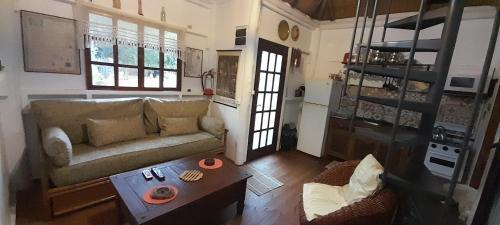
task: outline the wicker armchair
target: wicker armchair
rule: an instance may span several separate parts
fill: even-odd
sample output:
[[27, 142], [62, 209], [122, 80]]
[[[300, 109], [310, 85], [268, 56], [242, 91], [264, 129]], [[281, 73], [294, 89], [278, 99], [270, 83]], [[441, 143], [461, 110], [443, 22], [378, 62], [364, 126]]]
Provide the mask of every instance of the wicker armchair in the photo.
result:
[[[384, 188], [373, 195], [360, 201], [342, 208], [334, 212], [322, 217], [319, 217], [311, 221], [307, 221], [303, 207], [302, 196], [299, 203], [300, 223], [302, 225], [390, 225], [393, 214], [397, 204], [396, 196], [390, 189]], [[327, 184], [337, 186], [342, 186], [348, 183], [350, 178], [359, 162], [360, 161], [347, 161], [325, 171], [313, 179], [312, 182]]]

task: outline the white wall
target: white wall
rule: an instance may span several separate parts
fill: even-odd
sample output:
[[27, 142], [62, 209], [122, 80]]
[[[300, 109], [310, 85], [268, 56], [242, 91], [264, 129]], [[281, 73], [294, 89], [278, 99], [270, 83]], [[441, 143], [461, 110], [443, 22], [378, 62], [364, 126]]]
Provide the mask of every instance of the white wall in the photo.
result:
[[[204, 65], [203, 70], [209, 70], [212, 61], [210, 52], [210, 43], [213, 37], [211, 32], [213, 12], [211, 6], [203, 7], [185, 0], [149, 0], [143, 2], [143, 9], [144, 17], [160, 20], [161, 6], [166, 6], [166, 16], [168, 22], [186, 27], [191, 27], [190, 31], [199, 35], [188, 32], [186, 36], [186, 46], [204, 50]], [[53, 92], [62, 93], [66, 92], [81, 93], [111, 93], [108, 91], [86, 91], [84, 65], [82, 59], [82, 75], [68, 75], [21, 72], [20, 80], [21, 88], [23, 95], [37, 93], [49, 93]], [[72, 5], [62, 1], [50, 0], [18, 0], [18, 9], [31, 11], [69, 18], [74, 18], [73, 13]], [[202, 94], [200, 78], [193, 78], [183, 77], [182, 84], [182, 92], [185, 94]], [[131, 13], [137, 13], [137, 1], [122, 1], [122, 10]], [[93, 0], [94, 3], [108, 7], [112, 7], [112, 0]], [[156, 94], [177, 93], [175, 92], [153, 92]], [[189, 88], [192, 92], [187, 92]], [[81, 57], [83, 60], [83, 52]]]
[[[226, 155], [238, 164], [244, 163], [246, 159], [252, 95], [254, 80], [256, 55], [258, 38], [262, 38], [290, 47], [290, 53], [292, 47], [299, 48], [310, 53], [311, 35], [315, 26], [308, 26], [312, 21], [297, 11], [287, 6], [281, 1], [269, 0], [260, 1], [256, 0], [229, 0], [218, 3], [216, 7], [216, 32], [215, 49], [223, 50], [234, 49], [242, 49], [239, 65], [236, 92], [236, 101], [238, 105], [237, 109], [218, 104], [213, 105], [212, 112], [224, 118], [226, 126], [230, 130]], [[286, 89], [285, 98], [293, 96], [294, 89], [303, 84], [306, 71], [310, 70], [314, 65], [307, 55], [303, 55], [303, 67], [296, 69], [287, 69]], [[276, 32], [279, 22], [285, 18], [291, 26], [297, 24], [302, 32], [298, 41], [292, 41], [290, 37], [287, 41], [281, 41]], [[298, 114], [300, 110], [299, 105], [292, 101], [290, 105], [285, 103], [282, 118], [286, 122], [297, 122]], [[243, 47], [234, 47], [234, 36], [235, 28], [241, 26], [247, 26], [247, 45]]]
[[15, 4], [15, 0], [3, 0], [0, 9], [0, 59], [5, 67], [4, 71], [0, 71], [0, 177], [0, 224], [9, 224], [9, 196], [13, 196], [10, 192], [10, 181], [14, 171], [18, 171], [20, 167], [19, 163], [24, 147], [24, 136], [21, 118], [21, 112], [20, 99], [18, 90], [19, 84], [19, 61], [21, 58], [18, 46], [20, 47], [19, 36], [15, 35], [19, 33], [19, 15], [14, 12]]
[[[9, 224], [9, 219], [10, 215], [9, 210], [9, 195], [10, 197], [9, 188], [9, 174], [7, 168], [6, 154], [5, 147], [5, 142], [3, 138], [3, 133], [1, 129], [0, 130], [0, 185], [0, 224]], [[0, 129], [2, 126], [1, 119], [0, 121]], [[0, 114], [1, 117], [1, 111]]]
[[[288, 123], [299, 124], [299, 119], [302, 106], [302, 100], [293, 99], [295, 90], [302, 85], [304, 85], [305, 78], [312, 73], [312, 67], [314, 67], [313, 58], [313, 53], [311, 53], [311, 40], [314, 32], [318, 30], [310, 19], [300, 15], [290, 16], [288, 11], [283, 10], [283, 9], [272, 4], [266, 4], [262, 7], [259, 28], [259, 37], [289, 47], [285, 84], [284, 97], [282, 102], [283, 106], [279, 129], [279, 133], [280, 135], [282, 125]], [[291, 37], [284, 41], [281, 40], [277, 31], [279, 24], [282, 20], [286, 20], [288, 22], [290, 29], [296, 25], [299, 27], [300, 34], [297, 41], [293, 41]], [[291, 56], [292, 48], [300, 48], [303, 52], [301, 66], [297, 68], [291, 66]]]
[[[248, 133], [249, 116], [247, 114], [250, 105], [249, 96], [249, 89], [252, 82], [252, 74], [251, 70], [253, 65], [249, 59], [253, 58], [253, 51], [255, 51], [255, 34], [256, 26], [252, 21], [252, 16], [258, 16], [258, 12], [253, 12], [255, 5], [260, 3], [254, 0], [250, 1], [246, 0], [228, 0], [217, 4], [215, 12], [216, 16], [215, 28], [216, 38], [214, 42], [215, 50], [227, 50], [242, 49], [240, 57], [238, 69], [235, 99], [237, 103], [237, 109], [216, 103], [212, 105], [212, 114], [222, 117], [228, 130], [229, 130], [226, 151], [226, 156], [234, 161], [238, 164], [243, 164], [246, 159], [246, 142], [245, 137]], [[237, 47], [234, 45], [235, 29], [241, 26], [247, 26], [247, 45], [243, 47]], [[216, 67], [216, 62], [213, 66]]]
[[[491, 31], [493, 20], [492, 18], [495, 13], [494, 7], [469, 7], [464, 10], [464, 14], [457, 41], [450, 71], [455, 69], [458, 70], [464, 66], [471, 67], [476, 67], [477, 74], [480, 74]], [[354, 20], [351, 18], [337, 20], [333, 22], [321, 24], [321, 30], [320, 47], [318, 53], [318, 59], [315, 77], [327, 77], [329, 73], [336, 73], [344, 67], [341, 63], [344, 53], [349, 52], [350, 43], [352, 36]], [[413, 32], [399, 29], [387, 29], [386, 41], [408, 40], [412, 39]], [[439, 39], [442, 31], [443, 25], [438, 25], [433, 27], [422, 30], [420, 35], [420, 39]], [[385, 16], [379, 16], [377, 20], [376, 26], [373, 37], [373, 42], [380, 42], [383, 28], [382, 23]], [[420, 62], [433, 64], [435, 59], [436, 53], [417, 53], [415, 58]], [[389, 16], [391, 21], [400, 18], [415, 14], [413, 13], [402, 13]], [[356, 43], [358, 43], [360, 32], [358, 29]], [[368, 37], [367, 32], [365, 32], [364, 40]], [[369, 19], [366, 26], [371, 25]]]

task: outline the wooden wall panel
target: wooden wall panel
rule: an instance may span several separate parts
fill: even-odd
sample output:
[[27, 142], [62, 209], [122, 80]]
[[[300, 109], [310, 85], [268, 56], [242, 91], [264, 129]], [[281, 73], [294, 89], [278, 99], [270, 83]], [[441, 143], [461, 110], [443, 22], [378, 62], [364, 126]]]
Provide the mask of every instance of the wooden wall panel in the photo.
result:
[[495, 138], [500, 122], [500, 91], [496, 97], [489, 122], [487, 128], [485, 136], [483, 140], [482, 146], [478, 154], [477, 161], [470, 182], [470, 186], [474, 188], [479, 188], [481, 180], [485, 172], [488, 159], [493, 143], [494, 145]]

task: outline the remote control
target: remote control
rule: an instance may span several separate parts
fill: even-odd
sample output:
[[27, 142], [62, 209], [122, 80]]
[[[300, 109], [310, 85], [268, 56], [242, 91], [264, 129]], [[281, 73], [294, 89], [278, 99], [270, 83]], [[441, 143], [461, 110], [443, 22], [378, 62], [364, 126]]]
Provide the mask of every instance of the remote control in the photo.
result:
[[163, 174], [160, 169], [159, 169], [155, 167], [153, 167], [152, 169], [151, 167], [151, 171], [156, 178], [161, 181], [163, 181], [165, 178]]
[[144, 177], [147, 181], [153, 179], [153, 175], [150, 170], [146, 169], [147, 170], [143, 170], [142, 173]]

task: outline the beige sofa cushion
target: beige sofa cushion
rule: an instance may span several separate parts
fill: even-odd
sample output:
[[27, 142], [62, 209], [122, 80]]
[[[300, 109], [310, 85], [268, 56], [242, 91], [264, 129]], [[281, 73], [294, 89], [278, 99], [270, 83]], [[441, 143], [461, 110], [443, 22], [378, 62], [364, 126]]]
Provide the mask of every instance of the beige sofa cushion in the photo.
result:
[[45, 152], [49, 157], [54, 166], [60, 167], [69, 165], [72, 154], [72, 145], [67, 135], [61, 128], [57, 127], [49, 127], [51, 128], [46, 128], [42, 130], [42, 134], [43, 146]]
[[147, 98], [145, 101], [144, 108], [145, 121], [146, 131], [149, 133], [160, 133], [160, 127], [158, 123], [158, 117], [195, 117], [200, 118], [206, 115], [208, 111], [209, 101], [205, 99], [199, 100], [167, 100], [151, 98]]
[[90, 144], [97, 147], [113, 143], [141, 138], [145, 137], [146, 134], [143, 122], [143, 115], [138, 115], [131, 117], [126, 117], [110, 119], [87, 119], [87, 125], [89, 140]]
[[205, 131], [210, 133], [216, 137], [222, 140], [225, 130], [224, 122], [221, 120], [217, 118], [208, 116], [205, 116], [201, 119], [200, 124], [201, 129]]
[[168, 137], [162, 137], [157, 134], [152, 134], [142, 139], [117, 143], [100, 147], [95, 147], [85, 144], [73, 145], [74, 153], [69, 166], [58, 168], [51, 168], [50, 173], [51, 179], [56, 186], [63, 186], [82, 182], [108, 176], [127, 171], [168, 161], [204, 152], [220, 151], [223, 146], [223, 142], [207, 132], [199, 132], [201, 133]]
[[39, 100], [31, 102], [31, 109], [37, 120], [37, 122], [42, 129], [55, 126], [64, 130], [73, 144], [88, 143], [88, 136], [86, 128], [87, 118], [102, 119], [134, 116], [143, 114], [143, 103], [142, 99], [114, 99], [98, 100], [92, 99], [94, 100]]
[[173, 118], [167, 117], [160, 117], [159, 120], [159, 124], [161, 131], [160, 136], [170, 136], [186, 134], [190, 134], [199, 132], [198, 124], [198, 120], [197, 117], [171, 117]]

